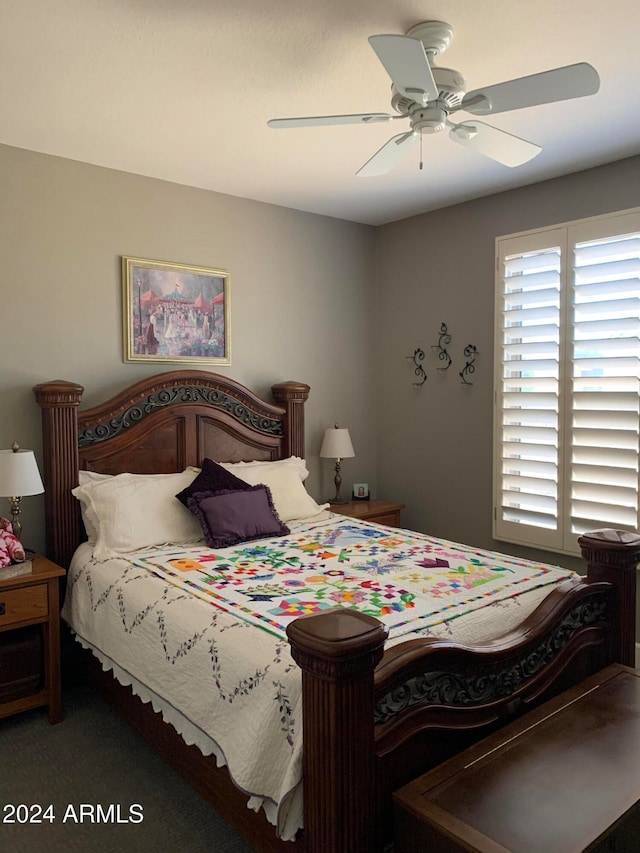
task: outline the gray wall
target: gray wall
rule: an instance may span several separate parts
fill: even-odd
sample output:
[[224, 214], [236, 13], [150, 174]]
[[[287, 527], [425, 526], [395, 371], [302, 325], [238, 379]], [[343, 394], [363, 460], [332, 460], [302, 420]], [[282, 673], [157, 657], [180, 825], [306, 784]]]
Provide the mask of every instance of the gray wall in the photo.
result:
[[[232, 365], [215, 368], [266, 396], [272, 383], [293, 378], [312, 386], [306, 421], [307, 454], [310, 465], [309, 491], [320, 500], [333, 494], [333, 464], [318, 457], [323, 430], [337, 421], [350, 429], [357, 456], [343, 463], [343, 487], [364, 480], [376, 488], [375, 391], [374, 387], [371, 294], [375, 232], [373, 228], [123, 173], [0, 145], [0, 229], [2, 252], [0, 287], [0, 448], [8, 448], [14, 439], [41, 457], [40, 414], [31, 390], [34, 384], [53, 379], [73, 380], [86, 387], [85, 404], [92, 405], [141, 378], [174, 368], [165, 364], [122, 364], [121, 255], [223, 268], [230, 272]], [[39, 549], [44, 547], [43, 498], [32, 497], [22, 500], [26, 545]], [[0, 514], [8, 516], [8, 504], [2, 497]]]
[[[491, 540], [492, 480], [494, 268], [495, 237], [640, 205], [640, 156], [587, 171], [473, 201], [378, 228], [376, 243], [376, 288], [374, 338], [377, 344], [378, 430], [378, 488], [388, 498], [406, 502], [405, 522], [409, 527], [457, 541], [577, 567], [578, 561]], [[437, 374], [438, 360], [429, 347], [437, 343], [440, 324], [445, 321], [451, 334], [454, 363], [445, 374]], [[472, 388], [461, 385], [458, 373], [464, 367], [463, 348], [473, 343], [479, 350]], [[424, 351], [428, 379], [422, 387], [413, 387], [412, 363], [406, 359], [419, 345]]]
[[[373, 495], [406, 502], [405, 525], [467, 543], [555, 561], [555, 555], [526, 551], [491, 540], [491, 477], [493, 357], [494, 244], [495, 236], [640, 205], [640, 157], [385, 225], [378, 229], [150, 179], [0, 145], [0, 231], [2, 247], [0, 365], [0, 447], [8, 448], [14, 439], [41, 454], [40, 415], [31, 391], [33, 384], [56, 378], [75, 380], [86, 387], [85, 404], [92, 405], [130, 383], [172, 366], [122, 363], [120, 256], [125, 255], [226, 268], [231, 274], [232, 365], [216, 368], [266, 396], [271, 383], [291, 378], [311, 384], [306, 433], [310, 491], [318, 500], [332, 494], [332, 464], [317, 457], [324, 429], [337, 421], [350, 428], [357, 456], [342, 463], [345, 492], [352, 482], [369, 482]], [[44, 547], [42, 497], [23, 501], [27, 545]], [[431, 351], [443, 320], [451, 330], [454, 362], [447, 374], [436, 374], [437, 360]], [[474, 343], [480, 352], [473, 387], [462, 387], [458, 378], [465, 344]], [[407, 357], [421, 345], [430, 379], [418, 389]]]

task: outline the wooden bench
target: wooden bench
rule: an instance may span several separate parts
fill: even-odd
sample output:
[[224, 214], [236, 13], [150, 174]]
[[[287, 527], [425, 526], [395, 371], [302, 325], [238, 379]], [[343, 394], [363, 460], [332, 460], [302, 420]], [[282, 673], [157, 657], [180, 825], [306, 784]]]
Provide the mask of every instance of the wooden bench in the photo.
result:
[[578, 853], [582, 851], [637, 853], [640, 849], [640, 671], [615, 663], [400, 789], [394, 795], [396, 853], [545, 853]]

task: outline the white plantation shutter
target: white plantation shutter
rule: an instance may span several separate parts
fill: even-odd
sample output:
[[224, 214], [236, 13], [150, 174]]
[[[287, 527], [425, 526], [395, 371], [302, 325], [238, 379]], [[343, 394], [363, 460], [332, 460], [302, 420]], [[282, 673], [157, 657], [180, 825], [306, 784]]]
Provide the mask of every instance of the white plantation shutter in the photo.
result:
[[573, 307], [572, 336], [570, 454], [569, 465], [571, 485], [569, 514], [572, 535], [601, 527], [619, 527], [632, 530], [638, 527], [638, 494], [640, 403], [640, 232], [618, 233], [622, 223], [617, 216], [607, 229], [592, 224], [569, 229], [573, 251], [572, 298]]
[[495, 476], [494, 536], [499, 539], [576, 554], [578, 534], [602, 527], [639, 529], [640, 389], [640, 213], [633, 213], [601, 218], [497, 241]]
[[542, 541], [546, 547], [559, 547], [561, 540], [558, 524], [559, 506], [560, 379], [561, 265], [565, 235], [560, 231], [554, 234], [534, 235], [514, 241], [504, 241], [499, 259], [499, 288], [496, 337], [498, 344], [496, 427], [498, 435], [496, 514], [497, 538], [538, 543]]

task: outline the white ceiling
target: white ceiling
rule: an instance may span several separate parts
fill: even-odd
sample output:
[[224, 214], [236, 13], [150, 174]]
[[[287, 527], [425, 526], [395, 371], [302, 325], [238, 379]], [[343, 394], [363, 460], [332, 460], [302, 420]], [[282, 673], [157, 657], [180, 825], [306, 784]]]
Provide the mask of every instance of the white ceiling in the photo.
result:
[[[0, 142], [15, 146], [201, 188], [371, 224], [378, 224], [640, 153], [640, 3], [636, 0], [429, 0], [97, 0], [0, 0]], [[598, 95], [486, 117], [489, 123], [544, 146], [542, 154], [526, 165], [510, 170], [450, 141], [446, 132], [423, 138], [424, 170], [418, 169], [418, 146], [391, 174], [376, 178], [357, 178], [355, 172], [392, 135], [404, 129], [405, 123], [271, 130], [265, 124], [272, 117], [389, 111], [390, 80], [366, 39], [372, 33], [399, 33], [424, 20], [444, 20], [454, 27], [453, 42], [437, 63], [463, 72], [470, 89], [577, 62], [589, 61], [601, 75]]]

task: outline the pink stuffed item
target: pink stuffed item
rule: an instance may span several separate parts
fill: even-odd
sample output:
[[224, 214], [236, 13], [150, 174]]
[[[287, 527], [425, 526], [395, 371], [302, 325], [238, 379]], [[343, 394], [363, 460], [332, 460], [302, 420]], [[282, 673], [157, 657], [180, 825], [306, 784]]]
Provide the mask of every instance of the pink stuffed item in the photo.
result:
[[13, 533], [12, 522], [8, 519], [0, 517], [0, 568], [6, 567], [13, 562], [24, 562], [26, 555], [24, 549], [18, 539]]

